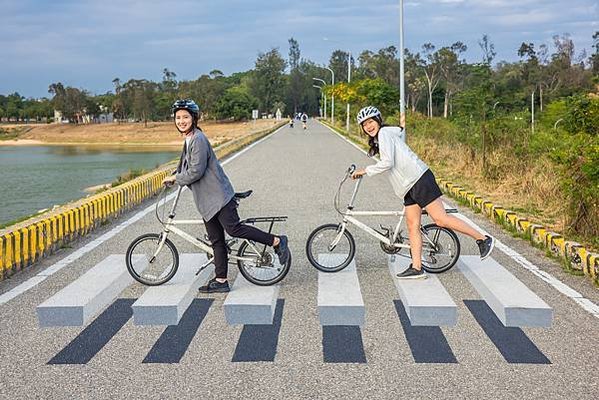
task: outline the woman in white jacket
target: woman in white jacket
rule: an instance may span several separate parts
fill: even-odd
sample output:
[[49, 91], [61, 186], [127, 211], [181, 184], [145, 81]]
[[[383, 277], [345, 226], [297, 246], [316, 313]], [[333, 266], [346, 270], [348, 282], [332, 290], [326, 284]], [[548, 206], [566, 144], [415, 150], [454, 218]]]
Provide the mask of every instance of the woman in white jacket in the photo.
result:
[[494, 238], [477, 231], [461, 220], [446, 213], [441, 198], [442, 194], [433, 174], [426, 164], [407, 146], [403, 129], [398, 127], [384, 126], [380, 112], [376, 107], [369, 106], [362, 109], [357, 115], [357, 119], [364, 133], [369, 136], [369, 156], [380, 154], [380, 162], [355, 171], [351, 178], [358, 179], [365, 175], [370, 176], [382, 173], [387, 174], [396, 195], [404, 200], [405, 213], [412, 257], [412, 263], [409, 268], [398, 274], [399, 278], [410, 279], [426, 277], [422, 267], [421, 255], [422, 251], [422, 239], [420, 235], [420, 229], [422, 209], [426, 210], [436, 224], [467, 235], [475, 239], [478, 245], [482, 260], [489, 256], [494, 246]]

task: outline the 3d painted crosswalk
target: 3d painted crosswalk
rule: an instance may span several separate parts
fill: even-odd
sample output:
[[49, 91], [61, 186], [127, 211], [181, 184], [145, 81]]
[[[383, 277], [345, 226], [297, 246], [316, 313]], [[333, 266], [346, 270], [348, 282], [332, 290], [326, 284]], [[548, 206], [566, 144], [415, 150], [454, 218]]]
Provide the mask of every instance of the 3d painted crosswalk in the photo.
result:
[[[211, 299], [196, 299], [197, 288], [206, 281], [213, 272], [212, 266], [196, 276], [196, 266], [202, 263], [204, 255], [182, 253], [180, 269], [171, 281], [158, 287], [148, 287], [138, 299], [117, 299], [120, 293], [133, 282], [126, 271], [123, 255], [111, 255], [37, 307], [38, 321], [41, 328], [65, 326], [88, 326], [48, 363], [53, 364], [86, 363], [132, 318], [135, 325], [163, 325], [166, 329], [142, 362], [147, 363], [179, 363], [209, 309], [214, 305]], [[464, 300], [466, 306], [508, 362], [549, 362], [519, 328], [524, 326], [547, 327], [551, 324], [552, 310], [547, 304], [492, 258], [484, 262], [473, 256], [461, 256], [459, 268], [483, 299]], [[415, 362], [438, 363], [457, 363], [440, 326], [454, 327], [459, 320], [457, 306], [439, 279], [434, 275], [425, 280], [401, 281], [394, 276], [409, 264], [406, 260], [390, 257], [389, 268], [401, 301], [395, 300], [396, 310]], [[345, 270], [335, 273], [318, 273], [317, 307], [322, 328], [323, 362], [362, 363], [367, 361], [362, 342], [362, 329], [368, 320], [354, 260]], [[279, 298], [279, 285], [264, 287], [252, 285], [239, 274], [224, 302], [221, 312], [229, 325], [244, 325], [232, 362], [275, 361], [285, 302]], [[503, 347], [518, 342], [524, 350], [515, 352]], [[76, 352], [83, 344], [87, 349], [84, 355]], [[109, 321], [119, 321], [118, 326], [102, 326], [115, 323]], [[135, 261], [143, 264], [143, 258]]]

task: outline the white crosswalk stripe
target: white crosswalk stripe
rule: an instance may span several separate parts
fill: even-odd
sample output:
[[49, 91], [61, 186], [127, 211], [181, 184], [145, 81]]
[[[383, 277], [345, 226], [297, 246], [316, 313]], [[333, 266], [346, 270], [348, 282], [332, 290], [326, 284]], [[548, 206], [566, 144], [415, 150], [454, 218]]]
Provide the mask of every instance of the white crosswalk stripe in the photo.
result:
[[492, 258], [481, 261], [478, 256], [462, 256], [458, 261], [458, 267], [505, 326], [510, 327], [550, 327], [554, 311], [538, 296], [529, 289], [513, 275]]
[[426, 279], [409, 280], [409, 281], [398, 279], [396, 275], [410, 266], [410, 259], [394, 255], [389, 255], [389, 269], [409, 319], [413, 326], [455, 326], [457, 322], [457, 307], [455, 303], [436, 275], [428, 274]]

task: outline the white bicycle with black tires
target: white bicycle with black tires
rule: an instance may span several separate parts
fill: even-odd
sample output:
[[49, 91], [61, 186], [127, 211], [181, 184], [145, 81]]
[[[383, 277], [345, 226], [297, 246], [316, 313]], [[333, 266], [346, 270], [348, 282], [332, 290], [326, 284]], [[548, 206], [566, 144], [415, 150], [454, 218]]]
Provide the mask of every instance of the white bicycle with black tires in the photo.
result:
[[[352, 224], [379, 240], [381, 249], [386, 253], [411, 258], [409, 239], [402, 234], [401, 227], [405, 214], [404, 210], [398, 211], [354, 211], [354, 204], [362, 179], [357, 179], [350, 202], [345, 210], [340, 210], [339, 201], [342, 186], [357, 168], [352, 164], [347, 170], [335, 196], [334, 203], [335, 208], [342, 217], [342, 223], [331, 223], [322, 225], [313, 230], [309, 236], [306, 245], [306, 252], [309, 262], [317, 269], [324, 272], [337, 272], [348, 266], [355, 256], [356, 248], [354, 239], [346, 226]], [[460, 256], [460, 242], [454, 231], [432, 223], [420, 227], [423, 242], [422, 251], [423, 268], [429, 273], [440, 273], [448, 270], [454, 266]], [[380, 230], [375, 229], [358, 220], [358, 216], [371, 216], [400, 217], [397, 225], [393, 228], [380, 225]], [[446, 209], [446, 213], [457, 213], [457, 209]], [[423, 209], [423, 215], [428, 214]], [[336, 255], [331, 257], [326, 255]]]
[[[156, 217], [163, 227], [162, 233], [146, 233], [133, 240], [126, 251], [126, 264], [129, 272], [134, 279], [143, 284], [150, 286], [156, 286], [168, 282], [177, 272], [179, 265], [179, 252], [168, 236], [174, 234], [192, 244], [208, 255], [208, 261], [198, 267], [197, 275], [214, 261], [214, 252], [207, 237], [203, 239], [193, 236], [179, 228], [175, 225], [204, 225], [204, 220], [175, 220], [177, 206], [183, 187], [179, 186], [171, 209], [167, 218], [161, 217], [159, 211], [162, 202], [163, 214], [166, 207], [166, 187], [164, 188], [156, 204]], [[236, 263], [242, 275], [251, 283], [262, 286], [268, 286], [280, 282], [287, 274], [291, 265], [291, 252], [286, 263], [280, 264], [273, 248], [269, 246], [256, 243], [250, 240], [228, 237], [226, 241], [226, 247], [229, 254], [229, 263]], [[286, 221], [288, 216], [275, 216], [273, 217], [257, 217], [244, 219], [240, 223], [247, 224], [256, 224], [265, 223], [269, 224], [268, 233], [272, 233], [275, 223]], [[252, 190], [241, 193], [235, 193], [234, 199], [237, 203], [251, 195]], [[240, 240], [240, 247], [235, 247]], [[141, 256], [142, 262], [137, 261]]]

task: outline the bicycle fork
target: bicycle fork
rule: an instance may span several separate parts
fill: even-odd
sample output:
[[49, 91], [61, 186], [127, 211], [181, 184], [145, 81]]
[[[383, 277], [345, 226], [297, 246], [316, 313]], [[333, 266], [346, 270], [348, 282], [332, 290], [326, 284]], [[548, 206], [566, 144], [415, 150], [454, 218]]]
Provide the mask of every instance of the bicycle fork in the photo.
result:
[[341, 239], [346, 229], [347, 224], [347, 220], [342, 220], [344, 221], [340, 224], [340, 228], [337, 235], [333, 241], [328, 247], [329, 252], [331, 252], [334, 250]]
[[168, 229], [165, 229], [161, 234], [159, 243], [156, 250], [152, 256], [149, 261], [149, 264], [152, 264], [156, 259], [156, 258], [162, 249], [167, 238], [168, 233]]

